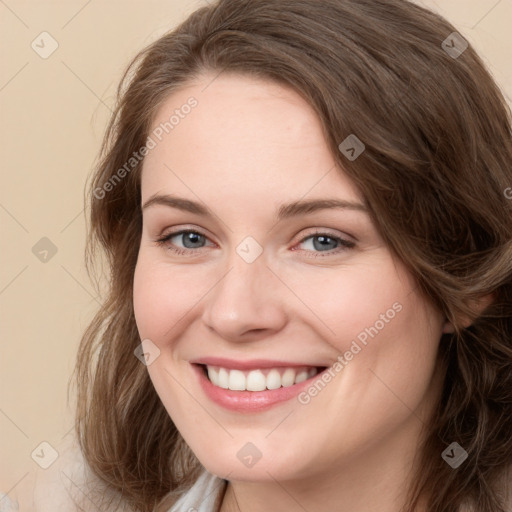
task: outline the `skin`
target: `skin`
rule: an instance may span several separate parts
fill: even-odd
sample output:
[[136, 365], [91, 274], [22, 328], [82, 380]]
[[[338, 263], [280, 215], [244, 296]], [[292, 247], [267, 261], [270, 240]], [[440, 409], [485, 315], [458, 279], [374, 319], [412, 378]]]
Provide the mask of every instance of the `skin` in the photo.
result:
[[[418, 293], [414, 280], [385, 244], [366, 212], [348, 209], [322, 210], [275, 222], [275, 214], [280, 205], [298, 200], [337, 198], [362, 204], [363, 197], [331, 156], [316, 113], [295, 91], [268, 81], [226, 73], [207, 76], [170, 95], [154, 117], [155, 128], [193, 95], [199, 103], [146, 157], [141, 178], [142, 205], [155, 194], [171, 194], [202, 203], [212, 212], [209, 218], [160, 204], [145, 208], [141, 243], [134, 279], [134, 308], [140, 339], [150, 339], [161, 353], [147, 369], [161, 400], [189, 446], [208, 471], [230, 481], [221, 511], [274, 512], [312, 511], [396, 512], [404, 501], [404, 491], [424, 427], [440, 390], [439, 366], [436, 359], [441, 333], [451, 328], [429, 301]], [[275, 359], [329, 367], [350, 348], [352, 341], [397, 302], [403, 307], [307, 406], [293, 399], [261, 413], [228, 412], [205, 397], [189, 361], [210, 355], [240, 360]], [[187, 249], [183, 235], [175, 236], [163, 246], [155, 241], [161, 236], [184, 228], [196, 230], [207, 237]], [[265, 251], [249, 264], [235, 250], [250, 235]], [[241, 463], [236, 453], [249, 441], [262, 453], [261, 459], [250, 468]], [[333, 241], [324, 249], [313, 246], [315, 230], [356, 243], [352, 249]], [[171, 247], [189, 252], [177, 255]]]

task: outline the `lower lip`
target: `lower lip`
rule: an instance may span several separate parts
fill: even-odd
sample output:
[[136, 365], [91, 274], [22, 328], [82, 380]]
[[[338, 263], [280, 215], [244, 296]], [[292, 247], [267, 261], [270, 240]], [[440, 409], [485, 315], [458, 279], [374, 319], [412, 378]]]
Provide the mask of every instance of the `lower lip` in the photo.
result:
[[278, 404], [289, 400], [297, 396], [303, 389], [311, 384], [311, 381], [318, 379], [321, 373], [319, 373], [312, 377], [300, 383], [287, 387], [281, 387], [275, 390], [255, 391], [235, 391], [223, 388], [213, 385], [206, 375], [202, 366], [193, 363], [194, 370], [198, 375], [200, 384], [206, 395], [214, 402], [229, 410], [243, 412], [262, 412]]

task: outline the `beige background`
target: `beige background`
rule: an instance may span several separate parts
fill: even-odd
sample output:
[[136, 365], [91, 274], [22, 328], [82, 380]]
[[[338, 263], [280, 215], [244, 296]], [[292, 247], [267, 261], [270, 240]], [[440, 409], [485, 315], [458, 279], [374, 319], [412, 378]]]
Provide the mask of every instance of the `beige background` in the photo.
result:
[[[2, 159], [2, 184], [0, 196], [0, 219], [2, 242], [2, 264], [0, 270], [0, 304], [2, 319], [0, 377], [0, 490], [12, 493], [17, 485], [36, 469], [37, 453], [41, 454], [40, 442], [47, 442], [58, 451], [72, 427], [72, 410], [67, 403], [66, 392], [80, 336], [99, 304], [84, 269], [83, 258], [85, 227], [83, 211], [83, 187], [94, 162], [113, 103], [115, 87], [123, 69], [135, 52], [171, 28], [207, 0], [168, 0], [134, 1], [78, 0], [40, 1], [0, 0], [1, 67], [0, 92]], [[477, 49], [508, 97], [512, 98], [512, 0], [418, 0], [418, 2], [444, 14]], [[49, 238], [58, 251], [43, 263], [31, 250], [42, 237]], [[38, 36], [46, 30], [58, 43], [58, 49], [45, 60], [31, 48], [32, 41], [41, 53], [51, 48], [48, 36]]]

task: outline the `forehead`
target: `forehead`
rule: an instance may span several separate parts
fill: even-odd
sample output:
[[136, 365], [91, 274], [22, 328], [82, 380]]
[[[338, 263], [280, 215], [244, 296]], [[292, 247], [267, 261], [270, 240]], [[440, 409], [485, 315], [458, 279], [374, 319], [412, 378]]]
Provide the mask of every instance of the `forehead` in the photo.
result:
[[[198, 189], [220, 194], [228, 188], [242, 193], [255, 194], [259, 191], [292, 191], [293, 199], [313, 189], [331, 191], [334, 186], [355, 198], [360, 197], [355, 187], [337, 166], [324, 137], [321, 121], [312, 107], [293, 89], [271, 81], [233, 74], [206, 75], [196, 82], [171, 94], [157, 111], [152, 126], [152, 133], [160, 129], [161, 141], [154, 137], [156, 145], [145, 158], [142, 176], [142, 193], [145, 198], [167, 186], [182, 188], [185, 182]], [[193, 108], [185, 107], [192, 101], [196, 103]]]

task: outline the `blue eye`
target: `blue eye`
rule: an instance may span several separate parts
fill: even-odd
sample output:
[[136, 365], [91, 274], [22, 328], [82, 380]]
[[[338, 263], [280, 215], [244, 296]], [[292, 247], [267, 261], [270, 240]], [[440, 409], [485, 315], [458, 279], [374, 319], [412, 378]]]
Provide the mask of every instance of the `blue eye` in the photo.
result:
[[[181, 230], [181, 231], [170, 233], [156, 240], [159, 245], [166, 245], [171, 250], [180, 254], [186, 253], [186, 252], [203, 247], [203, 243], [207, 240], [206, 236], [196, 231], [190, 230]], [[178, 238], [184, 246], [183, 248], [175, 247], [175, 243], [170, 243], [173, 238]]]
[[[334, 255], [345, 250], [355, 247], [355, 243], [329, 233], [323, 232], [315, 232], [303, 238], [298, 244], [308, 244], [307, 249], [300, 249], [307, 253], [311, 253], [311, 257], [322, 257]], [[194, 249], [201, 249], [207, 246], [208, 238], [200, 232], [193, 230], [180, 230], [180, 231], [169, 233], [157, 239], [156, 244], [164, 246], [176, 254], [185, 255], [192, 255], [199, 253]], [[171, 241], [176, 238], [182, 245], [182, 247]], [[316, 253], [326, 253], [324, 254], [314, 254]], [[210, 245], [214, 245], [210, 241]]]
[[[327, 253], [325, 256], [336, 254], [341, 251], [355, 247], [355, 243], [337, 236], [335, 236], [329, 233], [317, 232], [304, 237], [298, 244], [308, 244], [307, 252], [314, 252]], [[324, 254], [319, 255], [323, 258]], [[318, 257], [315, 254], [314, 257]]]
[[303, 239], [301, 242], [303, 244], [309, 239], [312, 243], [309, 244], [309, 249], [313, 249], [317, 251], [324, 252], [327, 250], [333, 250], [337, 248], [340, 244], [347, 247], [351, 247], [354, 245], [347, 241], [338, 237], [334, 237], [326, 234], [314, 234], [316, 235], [311, 235]]

